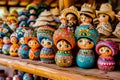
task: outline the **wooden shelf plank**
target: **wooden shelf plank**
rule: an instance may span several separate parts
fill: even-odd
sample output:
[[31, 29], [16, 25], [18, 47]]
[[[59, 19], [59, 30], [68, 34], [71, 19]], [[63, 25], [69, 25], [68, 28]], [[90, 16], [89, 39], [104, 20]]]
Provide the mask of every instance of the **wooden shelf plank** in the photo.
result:
[[4, 56], [6, 55], [0, 54], [0, 65], [6, 66], [11, 68], [26, 72], [34, 74], [40, 76], [53, 79], [56, 80], [81, 80], [79, 79], [84, 80], [112, 80], [110, 79], [120, 80], [120, 72], [118, 71], [108, 72], [107, 74], [104, 72], [97, 69], [81, 69], [78, 67], [74, 66], [69, 68], [65, 68], [57, 66], [54, 64], [48, 64], [42, 63], [39, 61], [34, 61], [27, 59], [21, 59], [18, 57]]

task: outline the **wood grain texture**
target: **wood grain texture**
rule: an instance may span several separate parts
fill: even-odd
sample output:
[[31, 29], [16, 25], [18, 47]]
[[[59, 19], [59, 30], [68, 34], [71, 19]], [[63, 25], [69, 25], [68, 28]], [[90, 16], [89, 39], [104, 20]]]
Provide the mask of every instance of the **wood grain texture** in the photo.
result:
[[69, 68], [65, 68], [57, 66], [54, 64], [46, 64], [42, 63], [39, 61], [34, 61], [27, 59], [21, 59], [18, 57], [4, 56], [6, 55], [0, 54], [0, 65], [2, 65], [15, 69], [23, 71], [34, 74], [40, 76], [53, 79], [56, 80], [109, 80], [113, 79], [116, 80], [120, 80], [120, 73], [119, 71], [115, 71], [106, 73], [97, 69], [81, 69], [78, 67], [74, 66]]

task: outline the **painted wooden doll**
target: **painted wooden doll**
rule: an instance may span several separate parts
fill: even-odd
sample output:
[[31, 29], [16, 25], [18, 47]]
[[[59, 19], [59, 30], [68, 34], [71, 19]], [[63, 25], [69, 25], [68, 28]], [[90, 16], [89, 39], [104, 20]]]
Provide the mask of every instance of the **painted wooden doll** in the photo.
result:
[[120, 38], [120, 11], [116, 14], [118, 15], [115, 15], [119, 22], [118, 23], [116, 26], [116, 27], [113, 33], [112, 34], [118, 38]]
[[19, 76], [18, 75], [18, 71], [16, 70], [14, 70], [13, 75], [13, 80], [21, 80]]
[[13, 33], [12, 35], [11, 33], [10, 40], [10, 41], [12, 44], [10, 47], [10, 56], [17, 57], [18, 55], [19, 43], [18, 45], [17, 33]]
[[99, 17], [99, 22], [101, 23], [98, 24], [96, 29], [97, 29], [99, 34], [100, 34], [101, 37], [109, 37], [111, 35], [112, 31], [112, 27], [110, 23], [114, 20], [115, 13], [112, 11], [112, 7], [109, 3], [106, 3], [102, 4], [99, 11], [96, 11], [97, 16]]
[[40, 27], [37, 31], [37, 37], [43, 48], [41, 49], [40, 54], [40, 58], [41, 62], [46, 63], [54, 63], [54, 61], [55, 53], [53, 47], [54, 49], [53, 35], [53, 34], [55, 30], [52, 28], [48, 26], [42, 26], [44, 27]]
[[11, 47], [10, 38], [6, 36], [2, 38], [4, 39], [3, 40], [4, 44], [2, 49], [2, 53], [6, 55], [9, 55], [10, 45]]
[[53, 36], [53, 39], [55, 44], [58, 49], [57, 53], [56, 51], [55, 59], [56, 65], [64, 67], [68, 67], [72, 65], [73, 61], [73, 57], [72, 54], [71, 49], [73, 49], [75, 45], [75, 38], [74, 33], [66, 28], [58, 28], [60, 29], [56, 30]]
[[0, 54], [2, 54], [2, 49], [4, 44], [3, 41], [2, 37], [0, 37]]
[[105, 71], [110, 71], [114, 70], [115, 64], [114, 57], [113, 56], [117, 54], [118, 50], [117, 46], [116, 45], [113, 41], [109, 40], [104, 40], [106, 41], [100, 41], [96, 46], [96, 52], [100, 55], [97, 62], [98, 66], [99, 69]]
[[23, 80], [34, 80], [34, 78], [32, 74], [26, 73], [25, 73], [23, 77]]
[[29, 59], [33, 60], [37, 60], [41, 57], [39, 57], [40, 51], [40, 45], [36, 37], [31, 37], [31, 38], [28, 42], [28, 46], [30, 47], [29, 54]]
[[21, 58], [26, 59], [30, 58], [29, 57], [29, 50], [30, 48], [27, 43], [27, 38], [23, 37], [21, 39], [20, 37], [20, 42], [21, 44], [18, 50], [18, 54]]
[[76, 61], [77, 65], [81, 68], [90, 68], [94, 66], [95, 60], [94, 51], [92, 50], [96, 44], [99, 38], [99, 36], [97, 30], [93, 29], [89, 29], [89, 26], [79, 26], [75, 31], [75, 35], [77, 40], [77, 44], [80, 49], [77, 54]]

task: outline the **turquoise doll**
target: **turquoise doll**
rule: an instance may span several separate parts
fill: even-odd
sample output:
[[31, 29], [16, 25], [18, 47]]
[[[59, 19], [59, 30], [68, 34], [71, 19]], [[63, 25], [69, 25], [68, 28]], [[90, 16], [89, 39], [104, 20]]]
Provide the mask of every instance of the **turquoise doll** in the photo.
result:
[[29, 57], [29, 50], [30, 48], [27, 44], [27, 38], [23, 37], [21, 38], [20, 39], [20, 44], [21, 44], [18, 50], [18, 56], [24, 59], [28, 59]]
[[56, 65], [63, 67], [67, 67], [72, 66], [73, 61], [73, 57], [72, 54], [71, 49], [73, 49], [75, 45], [75, 38], [74, 33], [66, 28], [59, 28], [59, 29], [55, 31], [53, 37], [54, 43], [58, 49], [58, 51], [56, 53], [55, 57], [55, 61]]
[[80, 49], [77, 54], [76, 61], [77, 65], [81, 68], [90, 68], [94, 66], [95, 60], [94, 51], [92, 50], [95, 46], [98, 40], [99, 40], [99, 36], [97, 30], [93, 29], [89, 29], [89, 26], [79, 26], [81, 27], [77, 27], [75, 31], [75, 35], [77, 40], [77, 44]]
[[23, 80], [34, 80], [34, 78], [32, 74], [26, 73], [25, 73], [23, 77]]
[[37, 37], [39, 41], [43, 48], [41, 49], [40, 54], [40, 58], [41, 62], [46, 63], [54, 63], [55, 52], [54, 51], [53, 46], [54, 48], [53, 38], [53, 34], [55, 30], [52, 28], [48, 26], [43, 26], [39, 28], [38, 27], [37, 33]]
[[10, 45], [11, 47], [10, 38], [6, 36], [4, 37], [3, 38], [3, 42], [4, 44], [2, 49], [2, 53], [6, 55], [9, 55]]

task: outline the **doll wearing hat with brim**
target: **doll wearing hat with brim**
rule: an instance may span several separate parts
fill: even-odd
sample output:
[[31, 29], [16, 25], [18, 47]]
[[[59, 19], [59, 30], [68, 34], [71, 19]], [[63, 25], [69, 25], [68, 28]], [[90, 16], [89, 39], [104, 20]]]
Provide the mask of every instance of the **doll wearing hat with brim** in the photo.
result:
[[115, 15], [119, 22], [118, 23], [116, 26], [116, 27], [112, 34], [118, 38], [120, 38], [120, 11], [116, 14], [118, 15]]
[[99, 11], [96, 11], [96, 15], [100, 18], [98, 18], [100, 23], [96, 26], [98, 27], [96, 28], [101, 36], [102, 37], [109, 37], [111, 35], [112, 31], [112, 27], [110, 23], [111, 22], [115, 19], [114, 18], [115, 14], [113, 10], [112, 12], [112, 6], [108, 3], [103, 3], [101, 6]]
[[53, 38], [53, 34], [55, 30], [52, 28], [48, 26], [43, 26], [39, 28], [38, 28], [37, 32], [37, 36], [38, 40], [42, 46], [43, 47], [40, 52], [40, 58], [41, 62], [46, 63], [50, 63], [48, 64], [54, 63], [54, 61], [55, 53], [53, 48], [54, 46]]
[[100, 41], [96, 46], [96, 51], [98, 55], [100, 55], [97, 62], [98, 66], [99, 69], [105, 71], [112, 71], [113, 70], [115, 66], [115, 62], [113, 56], [114, 56], [118, 53], [118, 49], [116, 45], [113, 41], [109, 40], [103, 40], [105, 41]]
[[74, 48], [75, 44], [75, 38], [74, 33], [66, 28], [61, 28], [57, 29], [54, 33], [53, 38], [55, 44], [58, 49], [57, 53], [56, 51], [55, 59], [56, 65], [63, 67], [68, 67], [72, 66], [73, 60], [73, 58], [71, 50]]

